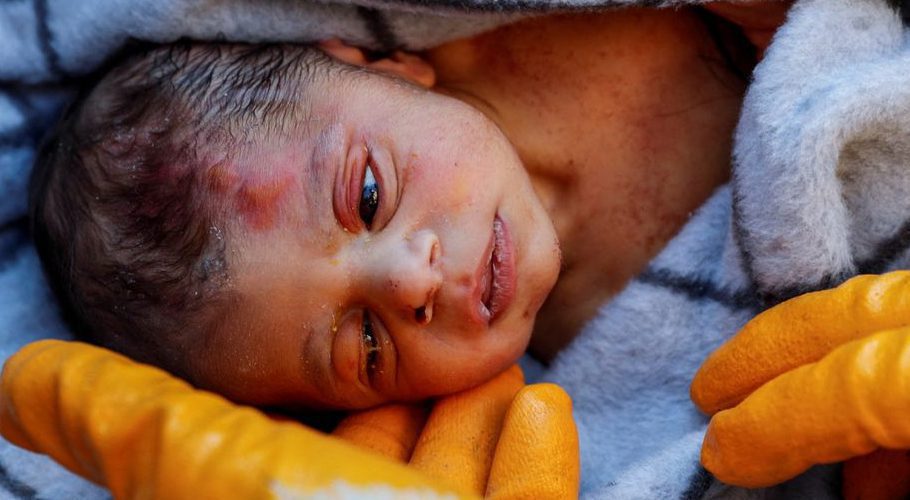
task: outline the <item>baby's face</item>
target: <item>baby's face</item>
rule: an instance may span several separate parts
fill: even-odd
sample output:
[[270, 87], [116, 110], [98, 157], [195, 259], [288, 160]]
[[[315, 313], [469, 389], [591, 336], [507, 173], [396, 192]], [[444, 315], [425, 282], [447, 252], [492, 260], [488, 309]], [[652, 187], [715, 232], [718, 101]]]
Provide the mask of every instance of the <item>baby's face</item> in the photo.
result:
[[257, 145], [257, 151], [215, 170], [208, 184], [229, 196], [237, 227], [229, 245], [234, 287], [244, 298], [229, 314], [221, 330], [188, 346], [192, 365], [187, 371], [198, 383], [246, 403], [358, 408], [393, 400], [411, 400], [458, 391], [485, 381], [514, 362], [526, 348], [536, 313], [558, 277], [559, 253], [555, 233], [516, 154], [501, 132], [483, 114], [458, 101], [372, 73], [347, 76], [345, 84], [319, 83], [311, 95], [322, 95], [309, 116], [320, 117], [299, 137]]

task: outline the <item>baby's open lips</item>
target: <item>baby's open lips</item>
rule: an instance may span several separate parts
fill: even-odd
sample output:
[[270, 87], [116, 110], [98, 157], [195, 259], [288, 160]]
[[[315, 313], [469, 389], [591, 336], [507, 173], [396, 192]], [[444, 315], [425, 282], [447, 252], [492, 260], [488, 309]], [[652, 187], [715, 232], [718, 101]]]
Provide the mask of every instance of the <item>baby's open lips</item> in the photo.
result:
[[494, 217], [490, 239], [481, 257], [480, 264], [476, 273], [475, 288], [472, 298], [474, 315], [482, 324], [488, 325], [497, 319], [509, 307], [516, 291], [517, 277], [515, 271], [515, 255], [513, 243], [508, 227], [498, 214]]
[[476, 286], [479, 290], [479, 298], [476, 297], [477, 291], [474, 295], [474, 306], [477, 310], [484, 323], [489, 323], [490, 315], [488, 305], [492, 289], [493, 274], [491, 265], [495, 242], [495, 236], [491, 234], [491, 237], [482, 256], [480, 268], [481, 274]]

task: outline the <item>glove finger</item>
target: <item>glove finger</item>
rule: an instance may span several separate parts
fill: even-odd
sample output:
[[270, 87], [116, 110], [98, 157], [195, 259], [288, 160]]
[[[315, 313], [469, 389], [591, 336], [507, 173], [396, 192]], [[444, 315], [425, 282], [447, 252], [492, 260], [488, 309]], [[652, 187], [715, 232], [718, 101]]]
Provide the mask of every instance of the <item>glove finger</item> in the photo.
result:
[[332, 435], [402, 463], [407, 462], [410, 457], [426, 418], [426, 410], [422, 405], [390, 404], [373, 409], [355, 413], [342, 420], [332, 433]]
[[842, 492], [844, 500], [864, 500], [910, 498], [910, 452], [903, 450], [880, 449], [870, 454], [851, 459], [845, 462], [842, 469], [843, 488]]
[[377, 487], [390, 496], [452, 491], [401, 465], [291, 422], [276, 423], [255, 409], [238, 406], [212, 394], [192, 389], [189, 385], [160, 370], [131, 361], [107, 350], [74, 342], [43, 341], [28, 346], [8, 360], [0, 382], [0, 431], [4, 436], [35, 451], [47, 453], [63, 465], [93, 481], [108, 487], [115, 498], [252, 498], [332, 496], [365, 496]]
[[888, 274], [856, 277], [833, 289], [803, 295], [782, 303], [756, 316], [735, 336], [709, 356], [697, 372], [691, 387], [691, 398], [702, 411], [709, 414], [735, 406], [749, 394], [767, 381], [796, 367], [819, 360], [835, 347], [882, 330], [902, 327], [910, 323], [910, 271], [897, 271]]
[[495, 448], [506, 412], [515, 396], [523, 386], [523, 375], [517, 364], [487, 383], [472, 389], [441, 399], [434, 407], [416, 446], [410, 462], [412, 466], [432, 477], [441, 479], [463, 491], [481, 495], [484, 491], [492, 462]]
[[736, 407], [717, 413], [711, 420], [703, 444], [701, 458], [704, 466], [723, 482], [746, 487], [764, 487], [789, 479], [815, 464], [836, 462], [868, 453], [879, 447], [894, 448], [910, 448], [910, 390], [910, 328], [884, 332], [840, 346], [819, 362], [800, 367], [776, 378], [754, 392]]
[[518, 393], [505, 418], [495, 454], [486, 491], [486, 499], [578, 499], [580, 469], [578, 436], [572, 414], [572, 401], [562, 388], [553, 384], [535, 384], [524, 388]]
[[[102, 474], [84, 447], [79, 446], [78, 436], [71, 436], [69, 430], [74, 424], [63, 420], [62, 408], [70, 403], [64, 398], [58, 405], [54, 398], [57, 388], [48, 388], [45, 381], [51, 379], [65, 364], [91, 377], [88, 357], [63, 358], [56, 342], [48, 341], [29, 344], [7, 360], [3, 368], [2, 381], [2, 393], [0, 397], [0, 432], [9, 442], [31, 451], [48, 454], [68, 470], [97, 483], [102, 483]], [[61, 390], [61, 397], [75, 392]], [[70, 444], [71, 439], [75, 441], [75, 445]]]

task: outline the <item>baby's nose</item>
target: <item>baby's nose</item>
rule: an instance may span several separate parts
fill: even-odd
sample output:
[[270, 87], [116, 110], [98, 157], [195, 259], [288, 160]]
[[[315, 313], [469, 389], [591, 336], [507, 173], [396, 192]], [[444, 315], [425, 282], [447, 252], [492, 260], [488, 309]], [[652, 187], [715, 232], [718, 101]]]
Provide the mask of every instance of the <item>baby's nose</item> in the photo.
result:
[[391, 306], [406, 316], [408, 320], [412, 320], [422, 325], [426, 325], [432, 320], [436, 296], [443, 279], [440, 263], [442, 249], [438, 237], [431, 231], [423, 230], [404, 237], [398, 251], [390, 255], [391, 262], [387, 263], [388, 274], [386, 278], [387, 289], [379, 292], [386, 294], [386, 299], [392, 301]]

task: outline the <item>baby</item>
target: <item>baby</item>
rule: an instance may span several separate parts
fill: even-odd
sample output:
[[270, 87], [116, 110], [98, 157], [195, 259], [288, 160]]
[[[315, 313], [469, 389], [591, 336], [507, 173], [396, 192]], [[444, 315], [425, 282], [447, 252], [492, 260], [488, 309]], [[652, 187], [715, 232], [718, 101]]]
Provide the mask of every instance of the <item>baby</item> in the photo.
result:
[[[479, 384], [512, 365], [528, 346], [539, 311], [547, 327], [561, 314], [572, 327], [536, 337], [531, 347], [550, 354], [566, 343], [597, 306], [637, 273], [727, 176], [730, 140], [744, 85], [733, 72], [714, 20], [706, 21], [705, 13], [629, 10], [597, 16], [568, 16], [449, 45], [419, 57], [401, 53], [377, 59], [339, 42], [305, 46], [179, 43], [128, 56], [73, 105], [40, 152], [31, 187], [31, 212], [36, 246], [69, 322], [85, 338], [162, 367], [242, 403], [360, 409], [391, 400], [413, 400], [454, 392]], [[534, 56], [548, 60], [515, 61], [543, 36], [564, 41]], [[487, 83], [470, 88], [465, 75], [490, 63]], [[659, 56], [643, 62], [634, 51], [610, 51], [611, 45], [651, 50]], [[563, 278], [554, 291], [561, 261], [558, 240], [564, 244]], [[601, 52], [579, 50], [592, 35]], [[526, 92], [509, 86], [508, 78], [528, 82]], [[483, 60], [511, 50], [512, 61]], [[562, 69], [581, 73], [572, 81], [561, 76]], [[592, 233], [588, 224], [615, 230]]]
[[467, 105], [397, 80], [356, 70], [308, 47], [178, 44], [135, 56], [109, 74], [68, 114], [40, 158], [32, 192], [36, 240], [55, 286], [85, 336], [137, 358], [163, 367], [249, 404], [302, 403], [336, 407], [363, 407], [391, 399], [412, 399], [456, 391], [487, 380], [515, 361], [527, 345], [534, 317], [556, 279], [560, 258], [553, 229], [513, 149], [489, 119]]

